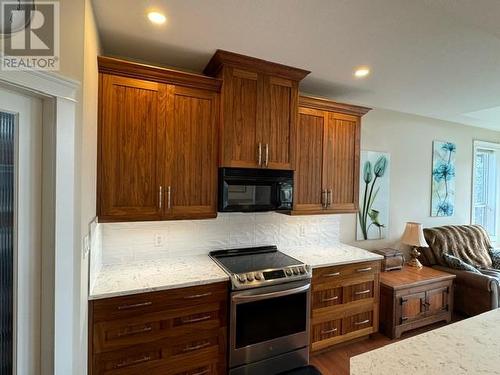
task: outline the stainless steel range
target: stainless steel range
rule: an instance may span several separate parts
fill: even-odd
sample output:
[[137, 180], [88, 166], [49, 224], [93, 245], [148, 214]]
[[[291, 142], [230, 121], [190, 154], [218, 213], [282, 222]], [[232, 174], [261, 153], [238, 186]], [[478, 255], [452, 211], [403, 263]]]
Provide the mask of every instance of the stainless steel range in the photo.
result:
[[309, 325], [311, 268], [295, 259], [278, 251], [276, 245], [250, 248], [214, 251], [209, 254], [230, 276], [232, 288], [231, 294], [229, 352], [229, 375], [275, 374], [305, 365], [309, 362]]

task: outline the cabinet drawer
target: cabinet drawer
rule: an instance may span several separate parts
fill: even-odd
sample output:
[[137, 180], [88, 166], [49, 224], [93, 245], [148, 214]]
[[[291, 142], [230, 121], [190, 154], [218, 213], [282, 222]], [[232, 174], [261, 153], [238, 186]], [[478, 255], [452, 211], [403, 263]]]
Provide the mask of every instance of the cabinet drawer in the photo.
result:
[[347, 303], [363, 299], [370, 298], [374, 297], [374, 281], [368, 281], [370, 282], [365, 282], [357, 284], [347, 286], [343, 287], [343, 303]]
[[133, 295], [92, 301], [93, 317], [94, 322], [106, 321], [137, 316], [143, 314], [157, 312], [178, 307], [194, 306], [219, 301], [224, 301], [227, 299], [228, 287], [228, 282], [219, 283], [199, 286]]
[[374, 262], [364, 262], [360, 263], [337, 266], [319, 268], [313, 270], [313, 283], [316, 284], [332, 282], [334, 280], [341, 280], [347, 277], [358, 275], [362, 275], [378, 273], [380, 270], [380, 264], [379, 260]]
[[94, 326], [94, 353], [113, 350], [127, 346], [150, 342], [167, 338], [181, 337], [204, 330], [210, 330], [224, 326], [225, 316], [225, 310], [220, 311], [220, 305], [216, 303], [193, 307], [188, 309], [182, 309], [143, 315], [133, 318], [96, 323]]
[[312, 327], [312, 333], [311, 342], [313, 343], [332, 338], [332, 337], [339, 336], [342, 332], [342, 320], [340, 319], [314, 324]]
[[315, 309], [332, 306], [342, 303], [342, 296], [343, 288], [337, 287], [338, 288], [333, 288], [316, 291], [312, 292], [312, 309]]
[[373, 326], [373, 310], [365, 312], [346, 317], [342, 321], [342, 334], [346, 334], [352, 332]]
[[[181, 370], [187, 365], [194, 363], [199, 367], [201, 362], [215, 362], [222, 358], [224, 351], [224, 345], [225, 335], [219, 330], [216, 330], [177, 339], [159, 341], [154, 343], [128, 347], [120, 350], [98, 354], [94, 356], [95, 363], [94, 368], [98, 375], [103, 374], [116, 375], [146, 373], [149, 375], [158, 373], [161, 374], [171, 373], [175, 369], [181, 369], [178, 371], [190, 371], [189, 369]], [[171, 372], [166, 371], [167, 365]]]

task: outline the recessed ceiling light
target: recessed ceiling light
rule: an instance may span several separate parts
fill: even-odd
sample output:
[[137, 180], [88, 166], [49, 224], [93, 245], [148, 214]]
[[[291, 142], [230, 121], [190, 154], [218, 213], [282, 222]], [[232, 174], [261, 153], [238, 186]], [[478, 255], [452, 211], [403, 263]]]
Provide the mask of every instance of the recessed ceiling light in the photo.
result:
[[354, 73], [354, 76], [358, 78], [362, 78], [368, 76], [370, 73], [370, 69], [367, 67], [360, 67], [356, 69]]
[[150, 21], [155, 24], [162, 24], [166, 22], [166, 16], [161, 13], [153, 11], [151, 13], [150, 11], [147, 15]]

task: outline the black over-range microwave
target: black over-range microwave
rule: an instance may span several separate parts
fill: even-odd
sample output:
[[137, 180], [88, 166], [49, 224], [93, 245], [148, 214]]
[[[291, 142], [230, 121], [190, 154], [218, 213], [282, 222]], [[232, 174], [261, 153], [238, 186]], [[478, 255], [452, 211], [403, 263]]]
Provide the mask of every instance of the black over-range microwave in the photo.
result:
[[218, 206], [220, 212], [250, 212], [284, 210], [291, 210], [293, 202], [293, 171], [285, 170], [255, 169], [239, 168], [219, 168], [219, 195]]

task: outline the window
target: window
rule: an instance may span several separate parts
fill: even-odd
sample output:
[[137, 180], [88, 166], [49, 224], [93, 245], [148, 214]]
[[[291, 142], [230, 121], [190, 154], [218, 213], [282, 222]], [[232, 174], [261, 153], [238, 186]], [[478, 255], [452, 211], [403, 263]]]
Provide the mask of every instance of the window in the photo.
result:
[[500, 145], [492, 143], [475, 141], [474, 144], [473, 185], [472, 210], [472, 223], [482, 225], [491, 237], [492, 241], [496, 241], [499, 233], [499, 227], [500, 221], [498, 216], [499, 210], [498, 204], [499, 202], [499, 174], [497, 171], [500, 160]]

